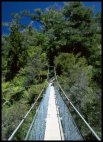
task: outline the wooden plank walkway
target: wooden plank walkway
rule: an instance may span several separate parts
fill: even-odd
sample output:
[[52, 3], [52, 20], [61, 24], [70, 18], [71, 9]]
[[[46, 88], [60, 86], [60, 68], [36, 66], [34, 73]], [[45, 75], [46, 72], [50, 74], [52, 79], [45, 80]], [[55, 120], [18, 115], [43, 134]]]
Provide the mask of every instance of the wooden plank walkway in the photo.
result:
[[57, 115], [58, 111], [57, 113], [57, 107], [56, 109], [57, 105], [56, 107], [55, 93], [54, 88], [52, 85], [50, 89], [50, 94], [48, 106], [48, 110], [47, 114], [46, 125], [45, 133], [44, 140], [62, 140], [61, 136], [60, 127], [59, 120]]

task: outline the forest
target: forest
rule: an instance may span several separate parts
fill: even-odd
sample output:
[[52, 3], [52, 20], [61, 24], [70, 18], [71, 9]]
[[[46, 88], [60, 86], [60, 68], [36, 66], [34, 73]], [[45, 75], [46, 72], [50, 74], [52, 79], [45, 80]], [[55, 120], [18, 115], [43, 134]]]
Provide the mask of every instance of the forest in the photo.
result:
[[[2, 139], [7, 140], [13, 131], [19, 123], [34, 101], [35, 101], [44, 85], [47, 85], [46, 78], [47, 80], [48, 66], [55, 66], [59, 81], [62, 87], [72, 102], [81, 113], [89, 124], [90, 124], [100, 138], [101, 136], [101, 100], [102, 90], [101, 86], [102, 74], [101, 60], [102, 56], [101, 49], [101, 12], [94, 14], [93, 9], [89, 7], [85, 7], [82, 2], [65, 2], [62, 9], [56, 9], [54, 5], [44, 10], [44, 11], [39, 8], [35, 9], [34, 13], [31, 13], [25, 9], [19, 13], [12, 13], [12, 21], [9, 23], [3, 23], [3, 26], [7, 26], [10, 30], [10, 35], [2, 35], [2, 47], [1, 51], [2, 61], [1, 67], [2, 71]], [[15, 140], [21, 140], [24, 136], [31, 122], [34, 115], [34, 109], [15, 137]], [[83, 132], [85, 136], [89, 136], [90, 132], [82, 126], [79, 126], [81, 123], [74, 114], [74, 117], [77, 122], [78, 126]], [[20, 22], [23, 17], [29, 17], [31, 25], [25, 25]], [[42, 28], [39, 30], [32, 26], [32, 22], [38, 22]], [[50, 70], [52, 78], [52, 70]], [[39, 104], [38, 102], [37, 108]]]

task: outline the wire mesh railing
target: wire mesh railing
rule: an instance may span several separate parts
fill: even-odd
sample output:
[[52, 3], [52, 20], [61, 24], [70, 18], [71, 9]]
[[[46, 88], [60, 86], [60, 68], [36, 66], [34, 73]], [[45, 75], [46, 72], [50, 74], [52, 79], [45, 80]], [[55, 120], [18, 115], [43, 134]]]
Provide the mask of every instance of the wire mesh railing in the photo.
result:
[[35, 102], [34, 102], [29, 110], [25, 115], [18, 125], [12, 133], [8, 139], [8, 141], [12, 140], [20, 128], [23, 124], [25, 120], [31, 111], [37, 103], [43, 93], [45, 86], [44, 86], [37, 98]]
[[25, 138], [25, 140], [44, 140], [45, 128], [46, 124], [45, 126], [46, 122], [47, 112], [48, 105], [48, 101], [50, 93], [50, 84], [47, 88], [46, 93], [45, 91], [45, 95], [37, 111], [35, 116], [34, 117], [30, 127], [27, 134]]
[[70, 112], [63, 100], [59, 93], [58, 88], [58, 87], [55, 83], [55, 92], [56, 96], [57, 104], [59, 108], [60, 115], [62, 127], [64, 134], [64, 139], [67, 140], [83, 140], [83, 138], [79, 130], [76, 125]]

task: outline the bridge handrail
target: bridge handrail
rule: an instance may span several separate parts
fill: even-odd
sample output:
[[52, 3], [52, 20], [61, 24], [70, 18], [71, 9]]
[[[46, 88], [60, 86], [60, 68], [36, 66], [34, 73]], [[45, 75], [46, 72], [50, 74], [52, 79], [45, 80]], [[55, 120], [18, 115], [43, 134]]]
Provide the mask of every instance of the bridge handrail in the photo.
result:
[[27, 112], [21, 121], [12, 133], [10, 137], [9, 136], [8, 141], [12, 140], [12, 139], [20, 127], [23, 123], [26, 118], [35, 105], [43, 92], [43, 91], [45, 87], [45, 84], [42, 90], [36, 100], [32, 105], [28, 112]]
[[35, 116], [30, 126], [26, 136], [25, 139], [26, 141], [28, 137], [31, 129], [33, 125], [35, 119], [39, 110], [40, 106], [40, 104], [38, 108], [36, 111]]
[[65, 96], [66, 98], [74, 109], [84, 122], [94, 135], [100, 142], [101, 139], [99, 137], [91, 127], [88, 123], [83, 117], [80, 113], [72, 103], [69, 98], [68, 98], [66, 94], [59, 83], [57, 77], [56, 72], [54, 67], [54, 69], [55, 77], [59, 86], [59, 87]]

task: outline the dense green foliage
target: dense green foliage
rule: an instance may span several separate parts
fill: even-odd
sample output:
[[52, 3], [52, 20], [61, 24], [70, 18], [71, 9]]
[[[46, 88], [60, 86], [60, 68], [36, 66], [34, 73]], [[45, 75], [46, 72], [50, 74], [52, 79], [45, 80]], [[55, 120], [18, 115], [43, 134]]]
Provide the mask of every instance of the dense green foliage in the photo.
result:
[[[35, 100], [44, 84], [46, 84], [45, 80], [47, 76], [47, 66], [56, 66], [56, 70], [60, 83], [70, 99], [77, 108], [83, 115], [90, 125], [92, 126], [99, 136], [101, 136], [101, 17], [100, 13], [94, 14], [92, 9], [83, 6], [82, 2], [66, 2], [61, 10], [59, 10], [54, 7], [47, 8], [44, 12], [40, 9], [36, 9], [34, 13], [31, 13], [25, 10], [18, 14], [14, 14], [11, 22], [9, 26], [10, 30], [10, 34], [7, 36], [2, 35], [2, 100], [3, 104], [2, 113], [2, 138], [7, 139], [10, 135], [14, 129], [23, 117], [25, 113], [30, 107], [30, 106]], [[41, 25], [41, 30], [36, 30], [32, 25], [26, 26], [20, 24], [20, 19], [28, 15], [32, 21], [37, 22]], [[16, 139], [21, 139], [24, 135], [24, 131], [29, 125], [24, 125], [21, 131], [17, 134]], [[84, 132], [85, 136], [89, 135], [89, 131], [86, 131], [85, 127], [80, 127]], [[26, 123], [29, 124], [34, 114], [33, 112]], [[76, 120], [79, 125], [80, 121]], [[74, 114], [74, 118], [77, 119], [75, 115]]]
[[[27, 27], [26, 31], [20, 33], [18, 19], [13, 19], [12, 23], [11, 24], [11, 32], [9, 36], [3, 36], [2, 39], [2, 99], [3, 103], [2, 116], [2, 135], [3, 139], [7, 139], [19, 123], [20, 121], [24, 116], [30, 107], [31, 105], [35, 100], [46, 82], [45, 81], [45, 80], [47, 76], [47, 62], [46, 55], [42, 50], [41, 45], [37, 45], [36, 43], [38, 42], [39, 38], [39, 33], [34, 30], [32, 30], [33, 36], [32, 36], [30, 31], [30, 27]], [[16, 135], [16, 139], [19, 139], [24, 137], [24, 132], [22, 129], [26, 130], [27, 133], [27, 128], [32, 120], [34, 113], [34, 111], [29, 117], [29, 119], [19, 133], [19, 134]]]
[[[87, 121], [97, 133], [100, 137], [101, 135], [101, 95], [101, 90], [98, 85], [93, 79], [93, 67], [92, 65], [88, 65], [86, 59], [83, 57], [78, 57], [78, 55], [76, 55], [76, 56], [71, 53], [63, 53], [57, 57], [55, 61], [61, 71], [61, 73], [60, 77], [58, 77], [60, 83], [65, 91], [67, 95], [73, 103], [74, 105], [84, 117]], [[77, 118], [76, 122], [79, 128], [80, 128], [83, 135], [84, 136], [88, 138], [89, 134], [90, 136], [90, 131], [87, 130], [85, 124], [81, 122], [81, 119], [77, 117], [77, 116], [74, 112], [74, 116], [76, 120]], [[68, 104], [70, 108], [70, 106], [68, 103], [67, 106]], [[97, 123], [98, 121], [98, 125]], [[92, 138], [93, 140], [93, 137]]]

